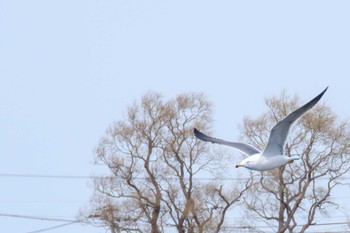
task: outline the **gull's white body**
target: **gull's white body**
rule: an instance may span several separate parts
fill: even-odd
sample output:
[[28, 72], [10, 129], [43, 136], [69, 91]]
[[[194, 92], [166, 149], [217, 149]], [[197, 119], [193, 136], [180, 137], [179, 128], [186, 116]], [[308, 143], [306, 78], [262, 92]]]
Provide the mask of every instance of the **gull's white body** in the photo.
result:
[[299, 159], [299, 157], [291, 157], [283, 155], [278, 155], [267, 157], [265, 156], [261, 153], [257, 153], [245, 159], [239, 164], [236, 166], [243, 166], [247, 168], [252, 170], [263, 171], [269, 170], [280, 167], [295, 160]]
[[249, 156], [240, 163], [235, 166], [238, 167], [244, 167], [253, 170], [263, 171], [270, 170], [279, 167], [298, 159], [300, 158], [296, 156], [291, 157], [284, 155], [284, 150], [285, 142], [292, 124], [299, 118], [316, 104], [321, 98], [328, 88], [328, 86], [325, 90], [313, 99], [298, 109], [291, 113], [286, 117], [275, 125], [271, 130], [269, 139], [267, 144], [264, 150], [262, 151], [250, 145], [243, 143], [235, 142], [231, 142], [216, 138], [211, 137], [204, 134], [195, 128], [194, 133], [197, 138], [204, 141], [230, 146]]

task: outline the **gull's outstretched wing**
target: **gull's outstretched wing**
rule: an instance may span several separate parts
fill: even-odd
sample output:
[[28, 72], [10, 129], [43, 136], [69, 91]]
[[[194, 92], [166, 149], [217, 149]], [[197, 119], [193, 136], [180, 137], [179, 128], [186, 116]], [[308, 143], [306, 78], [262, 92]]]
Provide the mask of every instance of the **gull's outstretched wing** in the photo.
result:
[[249, 156], [258, 153], [262, 152], [261, 151], [254, 147], [247, 144], [236, 142], [231, 142], [216, 138], [211, 137], [199, 131], [198, 129], [194, 128], [194, 133], [197, 138], [203, 141], [224, 145], [232, 147], [241, 152]]
[[283, 155], [284, 145], [285, 147], [285, 142], [291, 126], [295, 121], [315, 105], [321, 98], [328, 88], [328, 86], [326, 89], [313, 99], [298, 109], [291, 113], [286, 117], [274, 126], [271, 131], [270, 134], [268, 142], [263, 152], [263, 155], [266, 156]]

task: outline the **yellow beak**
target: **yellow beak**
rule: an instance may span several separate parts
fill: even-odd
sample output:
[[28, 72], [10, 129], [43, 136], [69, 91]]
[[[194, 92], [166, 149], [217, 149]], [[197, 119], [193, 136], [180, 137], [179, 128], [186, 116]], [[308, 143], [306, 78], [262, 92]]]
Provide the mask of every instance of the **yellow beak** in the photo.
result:
[[243, 165], [239, 163], [239, 164], [236, 165], [236, 168], [240, 167], [244, 166]]

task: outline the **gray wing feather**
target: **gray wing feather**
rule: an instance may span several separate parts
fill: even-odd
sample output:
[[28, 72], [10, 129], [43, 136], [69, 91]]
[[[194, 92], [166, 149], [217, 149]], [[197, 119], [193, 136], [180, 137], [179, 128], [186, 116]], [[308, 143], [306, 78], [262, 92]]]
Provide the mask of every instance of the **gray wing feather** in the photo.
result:
[[285, 142], [290, 128], [293, 123], [316, 104], [321, 98], [328, 88], [328, 86], [325, 90], [313, 99], [301, 107], [290, 114], [274, 126], [271, 131], [270, 134], [268, 142], [263, 152], [263, 155], [267, 156], [282, 155], [284, 151]]
[[235, 142], [231, 142], [216, 138], [206, 135], [198, 130], [199, 129], [194, 128], [194, 133], [197, 138], [203, 141], [219, 144], [228, 146], [232, 147], [241, 152], [249, 156], [258, 153], [262, 152], [261, 151], [254, 147], [244, 143]]

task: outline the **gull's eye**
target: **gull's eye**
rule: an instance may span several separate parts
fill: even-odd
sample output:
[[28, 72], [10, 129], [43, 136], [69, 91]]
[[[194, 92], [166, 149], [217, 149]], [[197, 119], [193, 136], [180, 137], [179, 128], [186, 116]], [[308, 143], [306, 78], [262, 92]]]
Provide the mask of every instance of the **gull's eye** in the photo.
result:
[[245, 162], [248, 164], [249, 164], [250, 161]]

